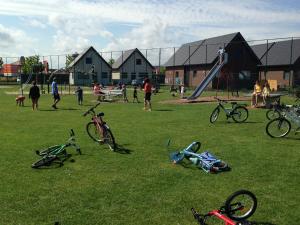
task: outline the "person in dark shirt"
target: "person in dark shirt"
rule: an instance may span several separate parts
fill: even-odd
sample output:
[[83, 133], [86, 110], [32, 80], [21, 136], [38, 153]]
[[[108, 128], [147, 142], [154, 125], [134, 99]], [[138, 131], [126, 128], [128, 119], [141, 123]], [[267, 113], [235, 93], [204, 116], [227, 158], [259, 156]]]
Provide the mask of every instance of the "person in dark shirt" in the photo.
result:
[[83, 99], [83, 89], [79, 86], [78, 86], [76, 91], [75, 91], [77, 95], [78, 104], [81, 105], [82, 105]]
[[137, 102], [138, 103], [139, 103], [137, 91], [137, 87], [135, 86], [134, 85], [133, 98], [133, 104], [136, 100]]
[[30, 89], [29, 94], [29, 98], [31, 98], [32, 102], [32, 110], [36, 110], [34, 109], [38, 110], [38, 102], [40, 95], [40, 91], [38, 86], [37, 86], [35, 81], [32, 82], [32, 87]]

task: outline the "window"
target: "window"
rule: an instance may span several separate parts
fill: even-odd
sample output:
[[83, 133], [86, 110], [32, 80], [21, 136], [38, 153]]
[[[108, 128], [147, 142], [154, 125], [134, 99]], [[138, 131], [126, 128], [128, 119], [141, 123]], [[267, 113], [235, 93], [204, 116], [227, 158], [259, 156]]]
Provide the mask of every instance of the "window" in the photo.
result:
[[90, 57], [86, 57], [86, 64], [92, 64], [92, 58]]
[[139, 74], [139, 78], [144, 78], [148, 77], [148, 73], [146, 72], [140, 72]]
[[242, 80], [250, 80], [251, 78], [251, 72], [249, 71], [241, 71], [238, 76], [239, 76], [239, 79]]
[[77, 75], [78, 79], [89, 79], [89, 76], [86, 74], [81, 72], [77, 72]]
[[121, 79], [127, 79], [128, 77], [128, 76], [127, 72], [123, 72], [121, 75]]
[[283, 74], [283, 79], [285, 80], [289, 80], [290, 74], [290, 72], [286, 71], [284, 71]]
[[176, 71], [175, 76], [177, 79], [179, 77], [179, 73], [180, 72]]
[[197, 75], [197, 71], [195, 71], [197, 70], [193, 71], [193, 77], [194, 79]]
[[131, 77], [132, 81], [134, 79], [136, 79], [136, 73], [131, 73]]
[[136, 65], [141, 65], [142, 64], [142, 60], [140, 59], [136, 59]]
[[108, 77], [108, 73], [106, 72], [102, 72], [102, 77], [103, 79], [107, 79]]

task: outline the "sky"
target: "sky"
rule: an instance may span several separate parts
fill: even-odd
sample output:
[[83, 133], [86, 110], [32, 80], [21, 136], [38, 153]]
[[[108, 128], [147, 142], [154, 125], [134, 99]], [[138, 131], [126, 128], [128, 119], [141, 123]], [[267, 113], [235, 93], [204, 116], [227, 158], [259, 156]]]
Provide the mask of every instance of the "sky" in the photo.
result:
[[80, 52], [91, 45], [100, 52], [117, 51], [135, 48], [141, 49], [179, 46], [186, 43], [212, 37], [236, 32], [240, 32], [246, 40], [256, 40], [269, 38], [294, 37], [300, 37], [300, 0], [287, 0], [283, 1], [275, 0], [174, 0], [50, 0], [46, 1], [36, 0], [0, 0], [0, 56], [10, 56], [49, 55], [70, 54], [76, 52]]

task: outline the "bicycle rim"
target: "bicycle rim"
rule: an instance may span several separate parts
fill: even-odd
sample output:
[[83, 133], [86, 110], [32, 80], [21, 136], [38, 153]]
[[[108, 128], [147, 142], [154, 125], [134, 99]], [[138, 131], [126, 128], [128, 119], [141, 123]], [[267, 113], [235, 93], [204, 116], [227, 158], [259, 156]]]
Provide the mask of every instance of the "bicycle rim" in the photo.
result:
[[279, 118], [272, 120], [268, 123], [266, 127], [266, 131], [269, 136], [274, 138], [283, 137], [287, 135], [290, 131], [291, 129], [291, 125], [289, 121], [284, 118]]
[[234, 121], [239, 123], [242, 122], [246, 121], [248, 117], [248, 110], [246, 108], [239, 106], [241, 107], [236, 107], [233, 111], [232, 117]]
[[212, 113], [210, 117], [210, 122], [213, 123], [218, 119], [219, 113], [220, 111], [218, 107], [212, 112]]
[[271, 110], [273, 109], [269, 110], [266, 112], [266, 116], [268, 120], [272, 120], [280, 117], [280, 113], [276, 110]]
[[104, 143], [108, 145], [110, 149], [110, 150], [114, 151], [116, 147], [115, 140], [113, 135], [111, 131], [111, 130], [106, 128], [104, 132]]
[[89, 122], [86, 127], [86, 130], [88, 134], [91, 139], [97, 142], [101, 142], [102, 140], [102, 135], [101, 135], [99, 130], [95, 124], [93, 123], [95, 122]]

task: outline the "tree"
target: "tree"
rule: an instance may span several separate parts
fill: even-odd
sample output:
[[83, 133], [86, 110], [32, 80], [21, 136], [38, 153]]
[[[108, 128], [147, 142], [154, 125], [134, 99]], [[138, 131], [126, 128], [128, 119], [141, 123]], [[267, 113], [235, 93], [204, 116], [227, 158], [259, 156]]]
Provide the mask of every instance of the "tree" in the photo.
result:
[[115, 63], [115, 60], [112, 58], [111, 58], [108, 63], [109, 63], [110, 67], [111, 66]]
[[1, 69], [3, 65], [3, 60], [1, 56], [0, 58], [0, 69]]
[[69, 66], [79, 54], [76, 52], [70, 55], [67, 55], [66, 58], [66, 68], [70, 67]]
[[22, 70], [24, 74], [38, 73], [42, 71], [44, 69], [44, 65], [40, 62], [39, 61], [39, 56], [37, 55], [33, 56], [30, 56], [25, 58], [25, 61], [22, 67]]

